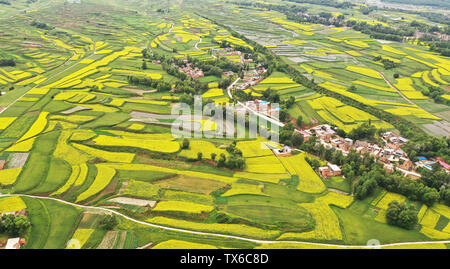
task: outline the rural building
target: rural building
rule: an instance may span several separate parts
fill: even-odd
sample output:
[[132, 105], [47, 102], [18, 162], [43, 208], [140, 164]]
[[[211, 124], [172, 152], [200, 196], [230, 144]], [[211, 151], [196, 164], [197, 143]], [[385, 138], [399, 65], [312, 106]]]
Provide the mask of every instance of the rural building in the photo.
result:
[[309, 131], [303, 130], [299, 130], [299, 134], [300, 133], [302, 134], [304, 138], [304, 142], [308, 141], [311, 136], [311, 133], [307, 132]]
[[16, 217], [20, 215], [27, 216], [27, 214], [26, 209], [21, 209], [23, 210], [8, 212], [4, 212], [0, 214], [0, 217], [10, 215], [14, 215]]
[[338, 165], [333, 164], [329, 163], [328, 162], [327, 166], [319, 168], [319, 173], [320, 171], [321, 176], [327, 178], [335, 176], [341, 176], [342, 174], [342, 172]]
[[283, 148], [279, 149], [274, 149], [274, 153], [278, 156], [290, 156], [291, 154], [291, 148], [288, 146], [284, 146]]
[[4, 160], [0, 160], [0, 170], [3, 170], [6, 164], [6, 161]]
[[8, 239], [7, 243], [6, 244], [5, 249], [19, 249], [24, 245], [26, 244], [26, 240], [22, 238], [16, 237], [18, 238], [12, 238]]
[[313, 128], [312, 129], [315, 133], [317, 137], [318, 137], [322, 140], [326, 141], [330, 141], [331, 138], [336, 135], [336, 131], [331, 128], [331, 126], [324, 124], [325, 125], [320, 125]]

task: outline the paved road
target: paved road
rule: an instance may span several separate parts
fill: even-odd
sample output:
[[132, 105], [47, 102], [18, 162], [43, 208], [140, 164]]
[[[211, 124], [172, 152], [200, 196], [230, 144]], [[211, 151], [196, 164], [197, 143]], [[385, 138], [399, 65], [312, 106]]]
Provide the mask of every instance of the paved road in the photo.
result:
[[260, 240], [237, 236], [223, 234], [204, 232], [195, 231], [184, 229], [170, 227], [159, 225], [137, 220], [128, 216], [111, 209], [99, 207], [82, 205], [69, 202], [59, 199], [51, 197], [44, 197], [31, 195], [19, 194], [5, 194], [0, 196], [0, 197], [11, 196], [28, 197], [38, 199], [48, 200], [52, 200], [60, 202], [69, 205], [85, 209], [89, 209], [98, 211], [102, 211], [108, 213], [120, 216], [126, 219], [145, 226], [163, 229], [173, 231], [185, 233], [201, 235], [208, 236], [212, 236], [235, 239], [240, 240], [252, 242], [261, 244], [264, 243], [278, 244], [283, 243], [297, 243], [315, 246], [335, 247], [342, 248], [376, 248], [380, 247], [408, 245], [421, 244], [446, 243], [450, 243], [450, 240], [442, 241], [434, 241], [412, 242], [398, 243], [384, 244], [377, 246], [370, 246], [364, 245], [358, 246], [321, 243], [317, 243], [298, 241], [284, 241], [264, 240]]
[[[236, 102], [247, 110], [261, 118], [262, 118], [278, 126], [283, 127], [284, 127], [285, 124], [279, 121], [268, 116], [258, 112], [254, 110], [242, 103], [241, 101]], [[233, 98], [231, 92], [231, 90], [234, 86], [240, 79], [241, 78], [237, 78], [227, 89], [228, 96], [229, 96], [231, 100]]]

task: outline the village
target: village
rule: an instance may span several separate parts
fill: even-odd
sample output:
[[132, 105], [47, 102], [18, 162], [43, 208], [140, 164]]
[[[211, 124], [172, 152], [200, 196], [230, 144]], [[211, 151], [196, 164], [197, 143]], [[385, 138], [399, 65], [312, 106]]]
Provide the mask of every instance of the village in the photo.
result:
[[[305, 143], [312, 136], [316, 136], [324, 147], [328, 149], [333, 148], [340, 151], [345, 156], [353, 149], [362, 156], [367, 153], [374, 158], [378, 162], [383, 163], [388, 174], [396, 170], [401, 171], [405, 177], [409, 177], [416, 180], [422, 176], [415, 171], [420, 167], [432, 170], [434, 164], [439, 163], [447, 173], [450, 173], [450, 166], [442, 160], [429, 160], [424, 157], [419, 157], [419, 161], [413, 163], [402, 149], [402, 148], [409, 140], [393, 132], [385, 132], [380, 136], [384, 142], [384, 146], [360, 140], [353, 141], [352, 139], [340, 137], [334, 128], [327, 124], [323, 124], [304, 130], [298, 130], [304, 137]], [[342, 175], [340, 167], [333, 164], [329, 164], [319, 169], [321, 175], [326, 178], [333, 176], [338, 176]]]

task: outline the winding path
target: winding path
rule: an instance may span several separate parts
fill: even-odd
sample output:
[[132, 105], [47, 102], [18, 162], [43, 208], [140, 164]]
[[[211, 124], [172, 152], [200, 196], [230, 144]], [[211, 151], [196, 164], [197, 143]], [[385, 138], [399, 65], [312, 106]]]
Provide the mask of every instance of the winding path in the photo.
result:
[[386, 78], [382, 72], [378, 72], [377, 70], [377, 72], [385, 81], [389, 86], [397, 91], [402, 97], [404, 99], [409, 103], [431, 114], [439, 118], [442, 118], [427, 110], [421, 107], [409, 99], [394, 85], [387, 79]]
[[417, 106], [416, 104], [409, 99], [396, 87], [388, 80], [386, 78], [382, 72], [378, 72], [377, 70], [377, 72], [385, 81], [389, 86], [397, 91], [402, 97], [404, 99], [409, 103], [413, 105]]
[[[278, 126], [283, 127], [284, 127], [285, 124], [279, 121], [261, 113], [255, 111], [241, 102], [239, 101], [236, 102], [247, 110], [261, 118], [262, 118]], [[230, 99], [233, 99], [231, 92], [231, 90], [234, 86], [240, 79], [239, 76], [227, 89], [228, 97], [229, 95]]]
[[198, 48], [199, 43], [203, 42], [202, 41], [202, 37], [200, 37], [199, 41], [196, 43], [194, 47], [195, 47], [195, 49], [200, 50], [202, 49]]
[[85, 209], [89, 209], [93, 210], [102, 211], [122, 217], [126, 219], [134, 222], [140, 224], [150, 227], [158, 228], [166, 230], [179, 232], [199, 235], [220, 237], [241, 240], [260, 244], [267, 243], [271, 244], [288, 243], [294, 243], [305, 244], [313, 246], [335, 247], [340, 248], [365, 248], [369, 249], [376, 248], [394, 246], [410, 245], [425, 244], [432, 244], [441, 243], [446, 244], [450, 243], [450, 240], [440, 241], [407, 242], [403, 243], [397, 243], [374, 245], [341, 245], [337, 244], [317, 243], [308, 242], [300, 241], [286, 241], [264, 240], [253, 239], [239, 236], [196, 231], [159, 225], [137, 220], [114, 210], [106, 208], [91, 206], [82, 205], [51, 197], [44, 197], [32, 195], [20, 194], [2, 194], [0, 197], [12, 196], [27, 197], [38, 199], [52, 200], [73, 206]]

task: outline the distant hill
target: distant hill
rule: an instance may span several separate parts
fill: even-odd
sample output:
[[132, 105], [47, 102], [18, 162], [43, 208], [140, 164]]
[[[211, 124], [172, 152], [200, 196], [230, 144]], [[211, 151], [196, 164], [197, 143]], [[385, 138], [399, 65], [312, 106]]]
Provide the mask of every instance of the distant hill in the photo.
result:
[[450, 1], [446, 0], [381, 0], [382, 2], [395, 3], [403, 4], [418, 5], [432, 6], [436, 7], [449, 8], [450, 6]]

